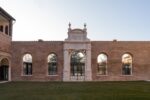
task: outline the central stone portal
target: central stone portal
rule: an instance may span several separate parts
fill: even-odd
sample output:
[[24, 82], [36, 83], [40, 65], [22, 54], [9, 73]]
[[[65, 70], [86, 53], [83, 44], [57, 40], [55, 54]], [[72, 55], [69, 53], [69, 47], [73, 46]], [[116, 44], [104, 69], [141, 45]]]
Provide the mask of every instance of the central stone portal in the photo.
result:
[[90, 81], [92, 80], [91, 69], [91, 43], [89, 39], [87, 38], [86, 25], [84, 25], [84, 29], [71, 29], [71, 25], [69, 25], [68, 33], [68, 37], [64, 42], [64, 62], [63, 77], [63, 81]]
[[71, 80], [75, 81], [78, 80], [82, 81], [85, 80], [85, 59], [86, 61], [85, 57], [86, 59], [85, 55], [86, 56], [84, 51], [73, 51], [71, 55], [70, 67], [72, 68], [70, 68]]

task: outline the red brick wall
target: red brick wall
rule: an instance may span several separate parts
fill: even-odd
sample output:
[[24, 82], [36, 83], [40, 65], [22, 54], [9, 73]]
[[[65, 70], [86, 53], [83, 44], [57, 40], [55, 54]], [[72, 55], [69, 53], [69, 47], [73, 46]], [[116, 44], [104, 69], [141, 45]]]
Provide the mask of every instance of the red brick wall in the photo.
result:
[[[92, 41], [91, 45], [92, 49], [91, 51], [92, 61], [92, 76], [93, 80], [107, 81], [116, 80], [114, 81], [127, 80], [150, 80], [150, 42], [137, 42], [139, 41], [133, 42], [123, 42], [119, 41], [115, 42], [111, 41]], [[99, 76], [96, 74], [97, 68], [97, 57], [102, 51], [108, 55], [108, 74], [105, 76]], [[122, 66], [121, 59], [123, 54], [129, 52], [133, 57], [133, 71], [132, 75], [128, 76], [122, 75], [121, 69], [122, 71]]]
[[[47, 81], [51, 80], [55, 81], [59, 80], [59, 82], [62, 78], [63, 60], [63, 42], [56, 41], [56, 42], [51, 41], [51, 42], [46, 41], [42, 42], [31, 42], [27, 41], [29, 42], [12, 42], [12, 80], [15, 81], [27, 80], [36, 81]], [[32, 72], [32, 76], [22, 76], [22, 58], [24, 54], [29, 53], [30, 53], [32, 56], [33, 64], [32, 68], [33, 68]], [[58, 63], [58, 75], [54, 76], [48, 76], [48, 69], [47, 62], [47, 58], [50, 53], [55, 53], [57, 55]]]
[[[119, 41], [115, 42], [111, 41], [92, 41], [91, 44], [91, 57], [92, 65], [91, 63], [92, 69], [92, 79], [95, 81], [112, 81], [141, 80], [150, 80], [150, 42], [137, 42], [139, 41], [133, 42], [127, 42]], [[60, 81], [62, 80], [63, 70], [63, 61], [64, 63], [63, 56], [63, 42], [61, 41], [50, 42], [46, 41], [42, 42], [32, 42], [28, 41], [30, 42], [12, 42], [12, 80], [15, 81], [27, 80], [36, 81]], [[58, 75], [56, 76], [48, 76], [47, 73], [47, 56], [52, 52], [53, 52], [57, 54], [58, 60]], [[25, 53], [29, 53], [32, 55], [33, 59], [33, 75], [31, 76], [23, 76], [21, 75], [22, 71], [22, 58]], [[108, 74], [104, 76], [99, 76], [95, 73], [97, 73], [97, 57], [101, 52], [106, 53], [108, 56], [108, 66], [107, 70]], [[123, 75], [122, 74], [122, 64], [121, 60], [122, 56], [125, 53], [130, 53], [133, 57], [133, 62], [132, 75], [127, 76]]]
[[0, 32], [0, 51], [8, 53], [12, 52], [11, 51], [11, 37]]

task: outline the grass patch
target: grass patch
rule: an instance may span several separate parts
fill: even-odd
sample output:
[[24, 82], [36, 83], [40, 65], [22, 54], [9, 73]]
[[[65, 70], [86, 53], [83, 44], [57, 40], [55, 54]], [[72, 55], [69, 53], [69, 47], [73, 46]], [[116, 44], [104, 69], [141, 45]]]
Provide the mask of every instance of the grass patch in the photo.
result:
[[150, 100], [150, 82], [12, 82], [8, 83], [0, 84], [0, 100]]

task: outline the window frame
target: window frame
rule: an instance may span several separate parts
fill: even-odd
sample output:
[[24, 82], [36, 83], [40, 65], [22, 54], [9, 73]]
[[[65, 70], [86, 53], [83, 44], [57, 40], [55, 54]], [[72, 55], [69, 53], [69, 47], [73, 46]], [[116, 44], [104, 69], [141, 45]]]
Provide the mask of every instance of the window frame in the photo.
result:
[[[30, 53], [25, 53], [22, 57], [22, 76], [32, 76], [33, 74], [33, 58], [31, 54]], [[26, 62], [23, 60], [26, 55], [28, 55], [29, 54], [31, 57], [31, 62]], [[30, 67], [29, 69], [29, 64], [31, 67], [31, 71], [29, 71]], [[25, 68], [26, 65], [26, 70]], [[24, 67], [24, 65], [25, 65], [25, 66]], [[27, 73], [26, 74], [26, 72], [27, 72]], [[30, 73], [29, 74], [29, 72], [30, 72]]]
[[[51, 53], [47, 56], [47, 75], [50, 76], [57, 76], [58, 74], [58, 56], [54, 53], [53, 52]], [[53, 54], [55, 57], [56, 55], [56, 61], [52, 62], [54, 61], [50, 62], [49, 60], [49, 56]], [[51, 69], [53, 70], [50, 70]]]
[[[96, 72], [97, 76], [108, 76], [108, 57], [107, 53], [103, 52], [101, 52], [97, 55], [96, 64]], [[99, 69], [98, 71], [99, 67], [98, 69], [99, 63], [98, 62], [98, 58], [101, 54], [105, 56], [106, 56], [106, 61], [105, 74], [99, 74]]]
[[[121, 75], [124, 76], [132, 76], [133, 74], [133, 55], [131, 53], [127, 52], [123, 54], [122, 53], [121, 60]], [[124, 65], [122, 59], [123, 61], [123, 57], [126, 53], [127, 54], [131, 57], [131, 65], [127, 68], [131, 71], [129, 73], [131, 74], [128, 74], [124, 73], [123, 69], [125, 68], [123, 67], [125, 64]], [[126, 71], [127, 71], [127, 70], [126, 69]]]

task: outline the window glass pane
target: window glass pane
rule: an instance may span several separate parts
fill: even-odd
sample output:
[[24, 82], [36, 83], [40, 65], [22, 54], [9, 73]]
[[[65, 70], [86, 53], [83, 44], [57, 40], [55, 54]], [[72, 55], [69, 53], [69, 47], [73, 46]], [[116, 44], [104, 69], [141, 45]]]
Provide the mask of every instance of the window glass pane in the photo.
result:
[[50, 54], [47, 59], [48, 61], [48, 73], [49, 75], [53, 75], [57, 74], [57, 56], [54, 54]]
[[23, 62], [27, 62], [32, 63], [32, 58], [31, 54], [25, 54], [23, 57]]
[[23, 57], [23, 74], [26, 75], [32, 75], [32, 58], [31, 54], [25, 54]]
[[32, 65], [30, 64], [28, 64], [28, 75], [31, 75], [32, 73]]
[[26, 68], [27, 70], [26, 66], [27, 67], [25, 63], [23, 65], [23, 74], [26, 75], [27, 73]]
[[85, 65], [85, 56], [82, 52], [78, 51], [76, 51], [72, 53], [71, 58], [71, 64], [70, 62], [71, 68], [71, 76], [83, 76], [84, 75]]

